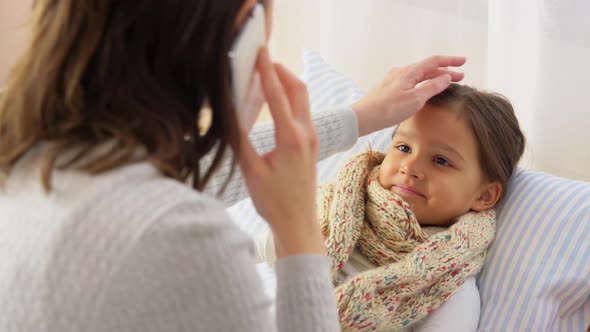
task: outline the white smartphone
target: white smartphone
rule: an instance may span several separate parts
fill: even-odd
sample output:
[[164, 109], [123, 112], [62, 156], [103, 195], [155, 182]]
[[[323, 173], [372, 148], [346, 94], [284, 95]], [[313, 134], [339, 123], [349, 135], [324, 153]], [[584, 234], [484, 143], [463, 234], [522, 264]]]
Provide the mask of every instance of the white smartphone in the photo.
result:
[[250, 129], [257, 117], [259, 110], [252, 106], [247, 97], [251, 82], [256, 81], [254, 84], [259, 84], [259, 81], [253, 80], [255, 72], [255, 66], [260, 48], [266, 44], [266, 20], [264, 8], [261, 4], [257, 4], [253, 9], [251, 16], [245, 24], [235, 41], [228, 55], [230, 61], [233, 101], [238, 114], [238, 118], [244, 128]]

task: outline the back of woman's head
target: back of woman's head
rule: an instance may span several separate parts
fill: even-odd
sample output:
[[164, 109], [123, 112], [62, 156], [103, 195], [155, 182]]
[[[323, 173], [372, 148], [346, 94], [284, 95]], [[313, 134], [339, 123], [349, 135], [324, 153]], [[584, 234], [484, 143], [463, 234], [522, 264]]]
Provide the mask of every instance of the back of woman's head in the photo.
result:
[[481, 91], [468, 86], [453, 83], [446, 90], [430, 99], [427, 103], [429, 105], [448, 108], [461, 112], [462, 116], [466, 116], [476, 138], [478, 146], [480, 163], [485, 175], [492, 181], [498, 181], [503, 187], [501, 198], [505, 195], [507, 183], [514, 171], [524, 151], [526, 141], [513, 108], [509, 100], [500, 94]]
[[[31, 41], [24, 55], [16, 65], [0, 99], [0, 171], [9, 172], [15, 163], [37, 143], [49, 141], [51, 148], [44, 159], [43, 182], [48, 188], [51, 171], [56, 167], [68, 167], [73, 165], [91, 173], [97, 173], [128, 164], [138, 148], [144, 148], [146, 158], [167, 175], [183, 181], [193, 175], [195, 187], [201, 188], [217, 166], [227, 146], [236, 149], [239, 142], [236, 118], [231, 102], [229, 65], [227, 55], [236, 34], [234, 23], [244, 0], [135, 0], [38, 0], [35, 5]], [[212, 110], [212, 122], [206, 134], [199, 135], [198, 117], [204, 104]], [[217, 149], [212, 166], [205, 171], [199, 169], [199, 158], [213, 149]], [[69, 150], [77, 151], [77, 155], [63, 164], [56, 163], [57, 157]], [[94, 153], [96, 146], [106, 142], [115, 142], [110, 150], [100, 154]]]

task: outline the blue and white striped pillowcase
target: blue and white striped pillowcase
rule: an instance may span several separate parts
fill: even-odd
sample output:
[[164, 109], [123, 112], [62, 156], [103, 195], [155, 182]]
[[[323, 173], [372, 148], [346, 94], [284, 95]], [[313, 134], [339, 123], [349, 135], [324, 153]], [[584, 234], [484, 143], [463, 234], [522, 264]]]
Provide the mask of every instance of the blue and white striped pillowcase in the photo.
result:
[[590, 183], [559, 178], [545, 173], [520, 170], [510, 182], [505, 200], [498, 208], [498, 223], [496, 239], [491, 247], [487, 263], [478, 280], [482, 303], [479, 331], [586, 331], [590, 323]]

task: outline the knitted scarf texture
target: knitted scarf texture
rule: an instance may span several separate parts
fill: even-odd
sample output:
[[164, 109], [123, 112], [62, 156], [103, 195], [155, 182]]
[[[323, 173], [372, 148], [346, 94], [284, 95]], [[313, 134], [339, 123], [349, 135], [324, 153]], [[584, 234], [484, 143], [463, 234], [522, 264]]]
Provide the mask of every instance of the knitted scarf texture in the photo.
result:
[[[384, 154], [369, 152], [357, 156], [346, 164], [339, 174], [336, 182], [322, 188], [318, 203], [319, 216], [328, 251], [333, 261], [333, 275], [342, 331], [393, 331], [407, 327], [423, 319], [443, 304], [468, 277], [476, 274], [482, 269], [488, 247], [495, 235], [495, 210], [488, 210], [476, 213], [470, 212], [462, 216], [451, 226], [430, 236], [419, 224], [407, 203], [397, 195], [381, 187], [378, 181], [378, 173]], [[355, 248], [379, 267], [359, 273], [337, 284], [336, 275]]]

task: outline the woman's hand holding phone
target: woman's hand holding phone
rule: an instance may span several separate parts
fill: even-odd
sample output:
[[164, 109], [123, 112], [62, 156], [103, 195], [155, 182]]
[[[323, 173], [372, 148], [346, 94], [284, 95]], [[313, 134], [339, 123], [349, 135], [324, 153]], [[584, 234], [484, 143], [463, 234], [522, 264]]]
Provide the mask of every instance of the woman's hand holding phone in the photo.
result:
[[316, 220], [316, 166], [318, 150], [318, 141], [311, 118], [308, 93], [305, 84], [281, 65], [272, 63], [268, 50], [265, 46], [259, 53], [256, 67], [260, 75], [262, 86], [275, 126], [276, 148], [260, 157], [248, 139], [246, 128], [242, 128], [242, 137], [239, 164], [254, 204], [258, 212], [269, 224], [274, 235], [277, 257], [300, 254], [325, 254], [326, 250], [319, 225]]

